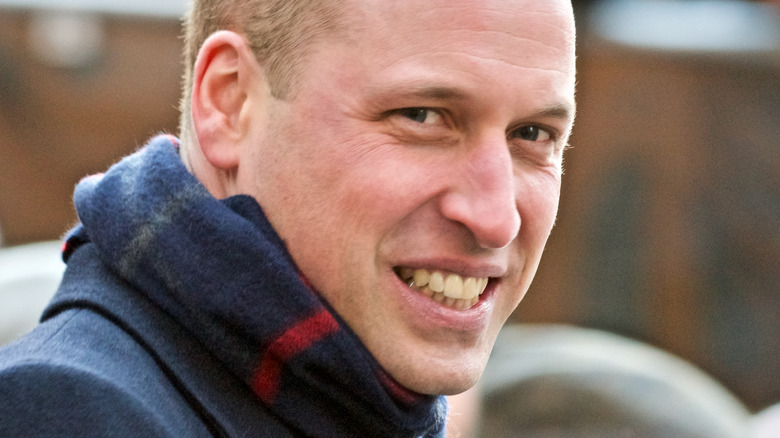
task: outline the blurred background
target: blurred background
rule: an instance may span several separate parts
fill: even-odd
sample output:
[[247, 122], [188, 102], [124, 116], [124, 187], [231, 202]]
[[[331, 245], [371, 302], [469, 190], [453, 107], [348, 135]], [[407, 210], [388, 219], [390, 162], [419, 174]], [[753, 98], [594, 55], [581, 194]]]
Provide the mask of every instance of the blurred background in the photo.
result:
[[[566, 165], [560, 213], [535, 283], [513, 317], [515, 323], [566, 323], [605, 330], [651, 344], [688, 360], [722, 383], [754, 412], [780, 400], [780, 88], [780, 7], [777, 2], [648, 0], [575, 1], [579, 31], [578, 116]], [[72, 186], [82, 177], [103, 170], [159, 132], [176, 133], [181, 70], [180, 18], [187, 0], [0, 0], [0, 236], [5, 247], [58, 239], [76, 220], [71, 203]]]
[[578, 109], [571, 149], [567, 153], [560, 214], [534, 284], [515, 315], [518, 322], [564, 321], [608, 330], [650, 343], [694, 362], [727, 386], [753, 410], [780, 400], [780, 105], [780, 6], [776, 3], [721, 1], [628, 0], [576, 3], [579, 9]]

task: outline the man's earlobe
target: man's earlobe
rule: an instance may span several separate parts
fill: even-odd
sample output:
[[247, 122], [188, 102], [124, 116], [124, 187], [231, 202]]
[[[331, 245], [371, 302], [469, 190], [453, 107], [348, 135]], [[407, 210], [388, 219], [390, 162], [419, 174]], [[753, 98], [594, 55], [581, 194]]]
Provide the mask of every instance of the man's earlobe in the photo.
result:
[[220, 31], [210, 36], [202, 46], [195, 64], [191, 102], [194, 129], [204, 156], [211, 165], [222, 170], [231, 170], [238, 166], [241, 143], [247, 133], [247, 122], [241, 116], [248, 99], [248, 85], [252, 81], [244, 76], [252, 74], [251, 67], [246, 65], [248, 56], [251, 56], [251, 50], [243, 37], [235, 33], [227, 31]]

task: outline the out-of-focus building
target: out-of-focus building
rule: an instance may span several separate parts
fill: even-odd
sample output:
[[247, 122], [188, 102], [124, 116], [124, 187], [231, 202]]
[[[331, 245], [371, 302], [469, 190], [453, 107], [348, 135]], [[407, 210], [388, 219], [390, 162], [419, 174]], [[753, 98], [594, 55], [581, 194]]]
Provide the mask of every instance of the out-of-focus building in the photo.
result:
[[0, 0], [0, 224], [6, 245], [57, 238], [77, 220], [70, 201], [73, 187], [83, 176], [100, 171], [144, 143], [147, 138], [160, 131], [176, 132], [178, 120], [177, 105], [180, 93], [181, 61], [180, 19], [186, 8], [187, 0]]
[[579, 11], [578, 109], [571, 149], [567, 154], [560, 213], [536, 280], [514, 318], [522, 322], [571, 322], [612, 331], [643, 340], [693, 361], [734, 391], [754, 410], [780, 400], [780, 263], [780, 9], [767, 3], [734, 1], [608, 0], [591, 2]]

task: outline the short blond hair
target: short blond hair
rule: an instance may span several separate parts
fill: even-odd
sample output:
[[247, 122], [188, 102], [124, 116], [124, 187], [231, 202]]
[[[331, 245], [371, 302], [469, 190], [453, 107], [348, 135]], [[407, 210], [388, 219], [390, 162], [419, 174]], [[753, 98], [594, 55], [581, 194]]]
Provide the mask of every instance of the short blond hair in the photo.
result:
[[180, 134], [183, 138], [191, 130], [190, 121], [191, 102], [190, 95], [193, 85], [194, 65], [201, 46], [210, 35], [219, 30], [230, 30], [245, 36], [257, 59], [264, 67], [272, 93], [275, 97], [283, 99], [290, 96], [295, 79], [296, 70], [315, 38], [336, 29], [342, 1], [338, 0], [193, 0], [189, 12], [184, 21], [184, 57], [185, 67], [181, 105]]

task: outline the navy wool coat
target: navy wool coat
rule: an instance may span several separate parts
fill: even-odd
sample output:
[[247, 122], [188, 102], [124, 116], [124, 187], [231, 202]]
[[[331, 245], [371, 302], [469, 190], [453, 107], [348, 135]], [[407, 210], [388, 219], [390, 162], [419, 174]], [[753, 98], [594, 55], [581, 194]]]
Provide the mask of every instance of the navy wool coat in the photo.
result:
[[159, 308], [112, 273], [99, 261], [93, 245], [87, 244], [78, 249], [71, 257], [61, 286], [42, 318], [42, 323], [21, 341], [14, 342], [0, 350], [0, 437], [207, 437], [220, 436], [243, 437], [283, 437], [296, 435], [260, 403], [247, 385], [230, 373], [187, 332]]

